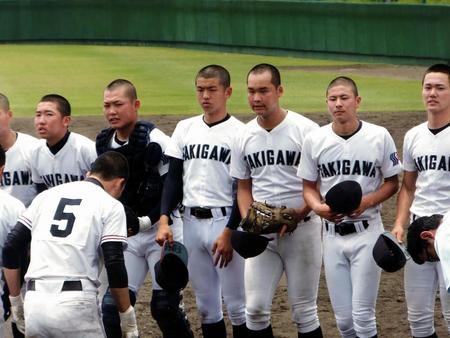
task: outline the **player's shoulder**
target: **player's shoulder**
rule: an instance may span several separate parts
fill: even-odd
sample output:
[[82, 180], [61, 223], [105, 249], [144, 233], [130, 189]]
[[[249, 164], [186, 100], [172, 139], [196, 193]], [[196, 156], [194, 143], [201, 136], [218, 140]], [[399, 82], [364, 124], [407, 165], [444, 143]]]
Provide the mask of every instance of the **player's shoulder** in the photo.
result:
[[89, 138], [88, 137], [78, 133], [74, 132], [70, 132], [69, 139], [68, 141], [72, 142], [76, 142], [82, 144], [86, 144], [90, 145], [94, 144], [94, 141]]
[[31, 144], [34, 145], [38, 145], [39, 143], [39, 139], [31, 135], [21, 132], [17, 132], [17, 141], [15, 142], [18, 142], [29, 145]]
[[405, 138], [410, 137], [411, 137], [425, 133], [429, 134], [428, 123], [426, 120], [425, 122], [424, 122], [409, 129], [405, 134]]
[[2, 213], [2, 217], [3, 217], [8, 214], [14, 214], [16, 215], [21, 213], [25, 208], [24, 204], [18, 199], [14, 197], [5, 191], [0, 189], [0, 195], [1, 209], [3, 209]]
[[244, 122], [243, 122], [235, 116], [234, 115], [230, 115], [230, 118], [225, 122], [229, 122], [228, 123], [238, 127], [241, 128], [243, 128], [245, 124]]
[[363, 128], [364, 132], [368, 132], [380, 134], [390, 134], [386, 127], [380, 125], [365, 121], [361, 121], [362, 125], [362, 130]]
[[155, 127], [155, 128], [152, 129], [149, 135], [150, 141], [150, 142], [154, 142], [165, 145], [170, 139], [170, 137], [161, 130]]
[[313, 127], [318, 128], [319, 126], [316, 122], [300, 113], [289, 110], [287, 110], [287, 113], [286, 118], [290, 120], [309, 127]]
[[176, 128], [179, 129], [187, 129], [193, 126], [199, 125], [204, 123], [203, 120], [203, 114], [199, 115], [197, 115], [180, 120], [176, 125]]

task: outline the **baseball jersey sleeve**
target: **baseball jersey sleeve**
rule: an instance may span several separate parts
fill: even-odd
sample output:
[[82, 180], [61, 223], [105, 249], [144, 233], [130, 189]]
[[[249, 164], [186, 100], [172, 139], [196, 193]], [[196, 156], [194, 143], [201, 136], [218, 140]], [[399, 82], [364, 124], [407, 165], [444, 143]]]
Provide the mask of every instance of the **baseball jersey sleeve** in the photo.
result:
[[444, 280], [445, 286], [448, 294], [450, 291], [450, 237], [450, 216], [448, 212], [444, 217], [442, 223], [438, 228], [436, 234], [434, 245], [439, 258], [442, 269]]
[[381, 171], [384, 178], [391, 177], [399, 174], [402, 170], [402, 166], [400, 161], [398, 155], [394, 141], [392, 137], [387, 130], [383, 128], [384, 132], [384, 143], [385, 145], [383, 161], [381, 165]]
[[232, 148], [231, 154], [230, 173], [233, 178], [242, 179], [250, 179], [250, 169], [247, 164], [244, 154], [246, 127], [248, 126], [246, 125], [237, 136], [234, 141], [234, 145]]
[[305, 138], [303, 146], [302, 153], [299, 166], [297, 172], [297, 176], [303, 179], [310, 181], [315, 181], [318, 179], [317, 160], [313, 156], [312, 148], [313, 146], [313, 138], [314, 132], [310, 132]]
[[127, 237], [126, 228], [126, 217], [123, 205], [119, 202], [117, 202], [114, 207], [105, 209], [105, 213], [102, 218], [103, 225], [103, 229], [101, 237], [101, 244], [108, 242], [124, 242], [126, 245], [126, 235]]
[[159, 163], [158, 168], [159, 173], [161, 176], [167, 173], [168, 171], [169, 166], [169, 162], [165, 152], [170, 142], [170, 137], [168, 136], [160, 130], [156, 128], [155, 128], [151, 131], [150, 136], [150, 142], [154, 142], [159, 144], [161, 148], [162, 152], [161, 159]]
[[410, 151], [412, 142], [412, 132], [410, 129], [405, 135], [403, 145], [403, 170], [412, 172], [417, 171], [417, 169], [415, 165], [414, 160], [412, 156]]
[[182, 121], [177, 124], [177, 125], [168, 144], [165, 154], [168, 156], [183, 160], [183, 143], [184, 145], [183, 136], [185, 134], [183, 130], [183, 121]]

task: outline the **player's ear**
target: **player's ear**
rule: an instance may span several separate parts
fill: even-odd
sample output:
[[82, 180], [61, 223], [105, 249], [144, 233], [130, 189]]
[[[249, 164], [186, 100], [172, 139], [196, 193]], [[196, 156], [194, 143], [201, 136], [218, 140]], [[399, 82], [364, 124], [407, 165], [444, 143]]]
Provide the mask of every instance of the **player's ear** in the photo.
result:
[[71, 116], [63, 116], [62, 121], [63, 125], [68, 128], [71, 122]]
[[136, 99], [134, 102], [134, 107], [136, 111], [140, 109], [141, 105], [141, 103], [139, 99]]
[[284, 87], [281, 85], [279, 85], [276, 90], [277, 90], [278, 97], [279, 97], [283, 96], [284, 92]]
[[424, 231], [423, 230], [420, 234], [420, 238], [424, 240], [430, 239], [434, 239], [434, 237], [435, 237], [433, 232], [428, 230]]
[[225, 89], [225, 94], [226, 98], [227, 98], [231, 97], [232, 93], [232, 87], [230, 86]]

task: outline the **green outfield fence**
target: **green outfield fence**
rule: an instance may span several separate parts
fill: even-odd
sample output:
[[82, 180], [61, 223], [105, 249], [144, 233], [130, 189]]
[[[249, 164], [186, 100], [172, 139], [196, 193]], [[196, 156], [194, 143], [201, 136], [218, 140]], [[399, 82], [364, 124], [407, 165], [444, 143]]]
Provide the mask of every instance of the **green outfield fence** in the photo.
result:
[[175, 44], [223, 48], [260, 49], [278, 52], [287, 52], [359, 58], [387, 59], [394, 62], [422, 63], [436, 61], [448, 62], [450, 58], [450, 5], [442, 5], [367, 3], [361, 4], [316, 2], [239, 0], [166, 0], [162, 1], [124, 0], [93, 1], [83, 0], [59, 1], [46, 0], [10, 1], [0, 0], [0, 42], [50, 42]]

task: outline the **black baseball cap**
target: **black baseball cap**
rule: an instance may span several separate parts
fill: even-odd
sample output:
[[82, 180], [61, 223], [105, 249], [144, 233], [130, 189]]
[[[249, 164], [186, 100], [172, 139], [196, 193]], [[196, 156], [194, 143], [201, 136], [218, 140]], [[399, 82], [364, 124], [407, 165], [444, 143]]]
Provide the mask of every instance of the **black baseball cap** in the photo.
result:
[[377, 265], [385, 271], [388, 272], [395, 272], [401, 269], [406, 263], [410, 256], [406, 249], [403, 245], [399, 243], [395, 236], [390, 232], [386, 231], [379, 236], [373, 248], [373, 257]]
[[361, 202], [362, 196], [362, 189], [360, 184], [356, 181], [351, 180], [347, 180], [339, 183], [335, 185], [329, 189], [325, 196], [325, 203], [330, 207], [333, 212], [344, 214], [349, 214], [358, 208]]
[[252, 233], [237, 230], [233, 230], [231, 237], [231, 244], [233, 248], [238, 254], [244, 258], [248, 258], [257, 256], [263, 252], [266, 248], [270, 239], [264, 236], [259, 235]]
[[187, 267], [188, 261], [188, 255], [187, 250], [181, 242], [174, 241], [171, 245], [167, 240], [162, 247], [161, 258], [154, 266], [156, 282], [165, 290], [170, 291], [178, 291], [185, 288], [189, 280], [189, 276]]

